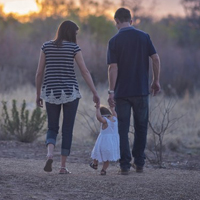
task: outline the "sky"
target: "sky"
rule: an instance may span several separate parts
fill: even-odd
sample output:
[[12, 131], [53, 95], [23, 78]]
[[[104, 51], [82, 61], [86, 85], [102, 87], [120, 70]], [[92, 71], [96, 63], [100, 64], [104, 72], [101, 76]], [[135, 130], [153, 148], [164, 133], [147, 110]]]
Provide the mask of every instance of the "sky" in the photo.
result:
[[3, 4], [4, 6], [4, 12], [6, 13], [15, 12], [19, 14], [26, 14], [32, 11], [36, 11], [38, 10], [37, 6], [35, 2], [35, 0], [0, 0], [0, 4]]
[[[183, 7], [180, 2], [182, 0], [157, 0], [158, 5], [155, 7], [158, 8], [153, 11], [158, 13], [156, 14], [160, 16], [165, 16], [169, 14], [178, 15], [183, 16], [185, 14], [184, 11]], [[149, 0], [144, 0], [147, 1]]]
[[[4, 10], [6, 13], [13, 12], [20, 14], [26, 14], [32, 11], [36, 11], [38, 10], [35, 0], [0, 0], [0, 4], [3, 4], [4, 6]], [[184, 12], [183, 8], [180, 3], [180, 0], [156, 0], [157, 3], [154, 10], [153, 8], [152, 12], [154, 12], [155, 16], [161, 17], [166, 16], [169, 14], [184, 16]], [[149, 0], [143, 0], [144, 5], [148, 6]]]

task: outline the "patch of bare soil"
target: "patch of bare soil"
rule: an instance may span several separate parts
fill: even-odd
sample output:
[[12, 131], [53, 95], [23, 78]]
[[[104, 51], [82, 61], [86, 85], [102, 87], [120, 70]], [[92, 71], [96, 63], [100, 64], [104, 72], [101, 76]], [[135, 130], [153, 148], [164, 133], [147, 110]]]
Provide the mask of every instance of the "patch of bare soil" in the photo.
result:
[[117, 175], [119, 168], [118, 163], [111, 163], [106, 176], [100, 176], [99, 174], [101, 167], [100, 163], [99, 169], [95, 171], [89, 167], [91, 150], [94, 144], [73, 143], [71, 155], [68, 160], [68, 168], [73, 174], [62, 175], [58, 174], [59, 169], [60, 151], [60, 146], [56, 148], [53, 165], [53, 172], [49, 173], [44, 173], [43, 168], [45, 163], [46, 149], [44, 144], [40, 142], [29, 144], [13, 141], [0, 141], [0, 200], [97, 200], [185, 200], [200, 200], [200, 165], [199, 152], [189, 151], [186, 153], [165, 153], [164, 157], [165, 161], [165, 169], [159, 169], [147, 162], [144, 169], [144, 173], [136, 173], [132, 168], [128, 176]]

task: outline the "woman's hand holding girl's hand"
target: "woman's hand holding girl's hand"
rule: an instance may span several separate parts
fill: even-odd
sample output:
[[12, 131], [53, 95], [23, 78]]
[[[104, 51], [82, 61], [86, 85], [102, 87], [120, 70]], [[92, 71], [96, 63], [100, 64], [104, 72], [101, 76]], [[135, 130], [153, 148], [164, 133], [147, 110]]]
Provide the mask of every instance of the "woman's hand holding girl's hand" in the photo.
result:
[[93, 94], [93, 100], [95, 104], [96, 102], [96, 106], [94, 107], [99, 106], [100, 106], [100, 99], [97, 93], [95, 94]]
[[97, 110], [98, 109], [100, 108], [100, 104], [96, 104], [95, 106]]

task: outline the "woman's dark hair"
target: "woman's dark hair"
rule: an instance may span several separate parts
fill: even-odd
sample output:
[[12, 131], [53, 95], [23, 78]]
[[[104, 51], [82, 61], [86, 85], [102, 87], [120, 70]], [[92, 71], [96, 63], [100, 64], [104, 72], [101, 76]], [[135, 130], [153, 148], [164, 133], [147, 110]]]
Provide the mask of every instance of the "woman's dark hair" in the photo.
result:
[[112, 115], [109, 109], [103, 106], [102, 107], [101, 105], [100, 110], [101, 115]]
[[118, 19], [121, 23], [126, 22], [130, 22], [131, 20], [131, 14], [129, 10], [125, 8], [120, 8], [115, 12], [114, 19]]
[[63, 40], [65, 40], [71, 42], [76, 43], [76, 31], [80, 30], [79, 29], [79, 27], [73, 22], [69, 20], [62, 22], [59, 27], [57, 31], [56, 36], [54, 42], [57, 45], [61, 45]]

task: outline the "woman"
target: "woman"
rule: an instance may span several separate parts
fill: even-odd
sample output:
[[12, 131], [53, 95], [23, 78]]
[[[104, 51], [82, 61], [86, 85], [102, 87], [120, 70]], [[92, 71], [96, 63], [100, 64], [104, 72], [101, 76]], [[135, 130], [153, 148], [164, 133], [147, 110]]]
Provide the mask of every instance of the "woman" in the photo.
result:
[[79, 28], [73, 21], [64, 21], [59, 27], [55, 39], [44, 43], [41, 49], [38, 67], [35, 80], [37, 93], [36, 102], [39, 107], [43, 107], [43, 100], [45, 101], [48, 120], [48, 129], [46, 138], [47, 152], [47, 160], [43, 171], [52, 172], [53, 153], [59, 128], [59, 120], [61, 108], [63, 109], [62, 137], [61, 154], [61, 165], [60, 174], [65, 174], [70, 173], [66, 167], [66, 160], [70, 153], [72, 138], [73, 128], [79, 100], [81, 97], [74, 69], [74, 58], [83, 77], [93, 94], [93, 100], [97, 105], [101, 104], [96, 90], [90, 74], [84, 62], [80, 48], [76, 43], [76, 35]]

